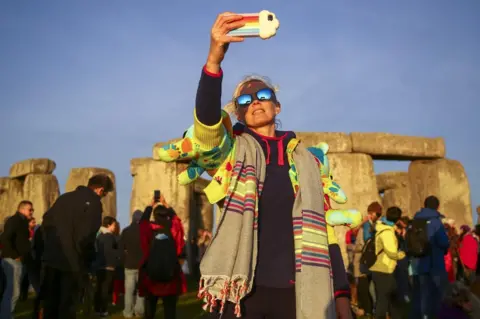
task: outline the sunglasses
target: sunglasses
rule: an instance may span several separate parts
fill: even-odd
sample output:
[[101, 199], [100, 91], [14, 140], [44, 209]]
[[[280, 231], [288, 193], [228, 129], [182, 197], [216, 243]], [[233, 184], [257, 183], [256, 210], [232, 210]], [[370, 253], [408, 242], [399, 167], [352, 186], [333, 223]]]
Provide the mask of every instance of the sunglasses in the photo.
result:
[[273, 90], [272, 90], [268, 88], [263, 88], [265, 89], [261, 89], [255, 93], [251, 94], [243, 94], [239, 96], [235, 99], [235, 103], [240, 107], [247, 107], [256, 99], [259, 101], [270, 101], [274, 99], [275, 97]]

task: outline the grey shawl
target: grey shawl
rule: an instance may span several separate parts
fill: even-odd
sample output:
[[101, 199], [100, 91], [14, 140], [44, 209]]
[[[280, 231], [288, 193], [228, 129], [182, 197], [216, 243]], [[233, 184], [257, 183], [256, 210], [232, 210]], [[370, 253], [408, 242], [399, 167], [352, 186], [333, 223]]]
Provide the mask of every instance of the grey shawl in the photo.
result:
[[[266, 165], [262, 148], [254, 138], [246, 133], [236, 137], [235, 144], [235, 162], [227, 195], [223, 204], [217, 230], [201, 262], [201, 276], [199, 296], [205, 299], [205, 310], [217, 308], [221, 314], [227, 301], [235, 303], [235, 315], [241, 317], [241, 300], [251, 292], [253, 286], [257, 256], [257, 238], [258, 202], [265, 178]], [[297, 319], [336, 319], [327, 236], [323, 203], [323, 192], [320, 172], [313, 156], [306, 148], [299, 144], [292, 153], [295, 164], [300, 188], [297, 192], [292, 214], [294, 228], [291, 235], [295, 237], [296, 271], [295, 285]]]

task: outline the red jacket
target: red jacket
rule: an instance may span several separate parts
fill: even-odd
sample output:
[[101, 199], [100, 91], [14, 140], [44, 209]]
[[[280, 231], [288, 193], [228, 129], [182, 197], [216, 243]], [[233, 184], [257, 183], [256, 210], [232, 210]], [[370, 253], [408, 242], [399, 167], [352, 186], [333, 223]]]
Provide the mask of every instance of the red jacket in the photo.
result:
[[448, 252], [444, 257], [446, 270], [448, 275], [448, 279], [450, 283], [452, 283], [456, 281], [454, 268], [453, 265], [453, 261], [452, 254], [450, 250], [448, 250]]
[[459, 256], [461, 260], [465, 267], [471, 270], [476, 270], [477, 261], [478, 255], [478, 244], [476, 240], [472, 234], [466, 234], [463, 238], [459, 245]]
[[[143, 271], [142, 267], [149, 256], [150, 245], [153, 239], [154, 234], [154, 230], [160, 229], [164, 226], [150, 222], [149, 218], [140, 220], [140, 241], [143, 254], [140, 266], [140, 279], [139, 292], [140, 296], [144, 296], [146, 292], [161, 297], [172, 295], [180, 295], [187, 292], [186, 278], [182, 271], [180, 265], [178, 268], [178, 275], [175, 279], [168, 283], [160, 283], [151, 281]], [[185, 245], [183, 226], [180, 219], [175, 215], [172, 220], [171, 232], [176, 244], [177, 255], [180, 256]], [[145, 211], [146, 214], [150, 215], [152, 207], [146, 207], [150, 212]]]

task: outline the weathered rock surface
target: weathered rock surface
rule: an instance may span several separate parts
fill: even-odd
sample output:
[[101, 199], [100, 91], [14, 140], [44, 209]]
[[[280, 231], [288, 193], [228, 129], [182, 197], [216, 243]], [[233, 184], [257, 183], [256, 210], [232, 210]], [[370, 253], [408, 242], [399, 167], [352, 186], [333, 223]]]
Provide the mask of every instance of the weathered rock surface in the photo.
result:
[[199, 177], [194, 183], [194, 189], [195, 193], [204, 193], [204, 189], [206, 188], [211, 181], [201, 177]]
[[52, 206], [60, 194], [58, 181], [55, 175], [47, 174], [30, 174], [26, 177], [23, 189], [23, 195], [24, 199], [32, 202], [35, 210], [34, 216], [37, 218], [37, 222], [41, 222], [42, 217], [45, 212]]
[[153, 198], [154, 190], [160, 190], [169, 205], [173, 207], [177, 214], [182, 220], [186, 233], [188, 233], [189, 225], [189, 218], [193, 193], [193, 184], [185, 186], [180, 185], [177, 180], [177, 176], [182, 170], [186, 168], [186, 164], [178, 163], [166, 163], [148, 158], [136, 158], [131, 160], [130, 165], [130, 170], [133, 177], [133, 181], [130, 210], [132, 212], [138, 209], [143, 211], [147, 205], [151, 204]]
[[[347, 203], [341, 205], [332, 202], [333, 208], [346, 209], [357, 209], [365, 215], [369, 204], [374, 201], [381, 202], [377, 188], [376, 179], [373, 168], [373, 160], [368, 154], [338, 153], [336, 154], [329, 154], [330, 165], [334, 178], [341, 186], [347, 195], [348, 199]], [[346, 251], [345, 234], [348, 229], [347, 227], [336, 227], [336, 232], [344, 260], [345, 265], [349, 265]]]
[[378, 190], [381, 193], [389, 189], [394, 189], [403, 187], [407, 187], [409, 182], [409, 177], [408, 172], [392, 171], [391, 172], [387, 172], [376, 175], [376, 179]]
[[352, 152], [352, 144], [350, 136], [348, 134], [339, 132], [296, 132], [297, 138], [301, 140], [307, 147], [313, 146], [321, 142], [326, 142], [329, 146], [329, 154], [334, 153], [348, 153]]
[[428, 159], [443, 158], [445, 155], [445, 146], [443, 138], [432, 138], [408, 136], [398, 135], [386, 133], [360, 133], [356, 132], [350, 134], [352, 142], [352, 151], [358, 153], [364, 153], [372, 155], [376, 159], [396, 159], [400, 160], [411, 159]]
[[432, 194], [440, 199], [440, 212], [446, 216], [455, 220], [457, 225], [467, 224], [472, 226], [472, 209], [470, 195], [469, 183], [464, 169], [459, 161], [447, 159], [441, 159], [437, 160], [422, 160], [414, 161], [410, 164], [409, 169], [411, 196], [411, 212], [417, 212], [423, 205], [424, 199]]
[[207, 230], [211, 232], [213, 228], [213, 205], [209, 203], [209, 202], [205, 194], [201, 193], [195, 193], [195, 206], [192, 208], [197, 210], [195, 216], [197, 216], [196, 221], [195, 219], [197, 229], [202, 229]]
[[113, 172], [107, 169], [103, 168], [85, 167], [87, 168], [75, 168], [71, 169], [69, 175], [65, 188], [65, 192], [69, 192], [75, 190], [79, 186], [85, 186], [88, 184], [88, 180], [95, 175], [100, 174], [105, 174], [110, 177], [114, 185], [114, 191], [109, 193], [102, 199], [103, 209], [103, 216], [108, 216], [117, 217], [116, 188], [115, 176]]
[[16, 211], [18, 205], [23, 199], [23, 182], [20, 180], [7, 177], [1, 177], [0, 180], [0, 224], [3, 224], [6, 217], [13, 215]]
[[395, 206], [399, 207], [402, 211], [402, 216], [407, 216], [412, 217], [415, 212], [411, 212], [411, 193], [410, 188], [404, 187], [400, 187], [402, 188], [386, 189], [384, 192], [382, 202], [383, 207], [385, 212], [389, 207]]
[[52, 174], [56, 167], [56, 163], [52, 160], [45, 158], [38, 158], [36, 159], [29, 159], [25, 160], [15, 163], [11, 166], [9, 176], [13, 178], [17, 177], [21, 177], [25, 176], [29, 174]]

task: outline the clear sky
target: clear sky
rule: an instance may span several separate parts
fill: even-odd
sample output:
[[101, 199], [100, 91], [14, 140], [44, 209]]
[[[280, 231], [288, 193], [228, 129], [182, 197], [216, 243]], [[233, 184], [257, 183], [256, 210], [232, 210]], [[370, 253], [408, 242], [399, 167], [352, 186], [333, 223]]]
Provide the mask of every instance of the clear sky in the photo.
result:
[[[1, 1], [0, 6], [0, 175], [8, 175], [10, 164], [26, 158], [47, 157], [57, 161], [56, 174], [63, 190], [70, 168], [92, 166], [110, 168], [117, 176], [118, 214], [123, 227], [127, 221], [132, 180], [129, 170], [130, 158], [151, 156], [151, 147], [155, 142], [177, 137], [191, 124], [196, 88], [202, 66], [205, 62], [209, 43], [209, 30], [217, 14], [222, 11], [255, 12], [265, 9], [275, 12], [282, 24], [277, 36], [267, 41], [251, 39], [231, 47], [224, 65], [224, 100], [229, 99], [235, 83], [245, 75], [253, 73], [268, 75], [281, 89], [279, 96], [284, 108], [280, 118], [284, 129], [304, 131], [374, 131], [445, 138], [448, 157], [463, 162], [470, 180], [473, 205], [480, 204], [479, 129], [480, 111], [480, 0], [376, 1], [293, 1], [128, 1]], [[375, 163], [375, 171], [406, 170], [409, 163]]]

